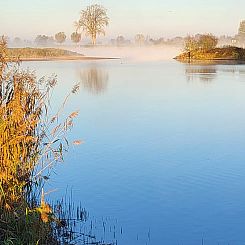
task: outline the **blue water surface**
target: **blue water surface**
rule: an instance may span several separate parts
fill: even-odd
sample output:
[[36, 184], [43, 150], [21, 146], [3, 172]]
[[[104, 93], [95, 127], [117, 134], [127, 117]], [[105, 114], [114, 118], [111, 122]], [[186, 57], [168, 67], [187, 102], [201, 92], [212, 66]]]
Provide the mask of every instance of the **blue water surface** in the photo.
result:
[[65, 109], [66, 114], [79, 109], [79, 114], [72, 131], [68, 136], [70, 141], [79, 139], [86, 142], [79, 146], [71, 146], [63, 164], [58, 164], [47, 188], [58, 188], [57, 192], [50, 194], [54, 199], [62, 196], [67, 188], [72, 188], [74, 201], [83, 205], [94, 218], [109, 217], [115, 221], [117, 242], [121, 245], [180, 245], [206, 244], [241, 245], [245, 243], [245, 76], [245, 65], [193, 65], [183, 64], [173, 61], [131, 63], [116, 61], [30, 62], [23, 65], [36, 70], [38, 77], [54, 73], [58, 75], [59, 83], [52, 97], [53, 111], [61, 104], [65, 96], [76, 82], [81, 82], [81, 88], [79, 93], [71, 97]]

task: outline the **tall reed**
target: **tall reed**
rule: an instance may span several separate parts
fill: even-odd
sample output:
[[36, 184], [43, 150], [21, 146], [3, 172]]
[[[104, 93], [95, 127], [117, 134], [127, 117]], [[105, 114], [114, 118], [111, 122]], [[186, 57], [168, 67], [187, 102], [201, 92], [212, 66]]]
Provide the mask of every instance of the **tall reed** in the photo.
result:
[[[67, 100], [69, 95], [65, 99], [64, 103], [56, 114], [50, 117], [49, 110], [49, 101], [51, 93], [56, 84], [57, 80], [55, 76], [48, 78], [37, 79], [34, 72], [21, 70], [18, 61], [11, 61], [7, 55], [7, 44], [3, 36], [0, 41], [0, 240], [5, 244], [55, 244], [52, 234], [51, 226], [49, 222], [52, 218], [52, 210], [46, 202], [45, 204], [44, 193], [40, 194], [42, 189], [43, 182], [47, 179], [53, 164], [63, 159], [63, 152], [66, 148], [68, 144], [65, 138], [65, 132], [71, 128], [73, 124], [73, 119], [77, 116], [77, 112], [71, 113], [63, 122], [59, 122], [59, 117], [63, 110], [64, 105]], [[79, 87], [76, 85], [70, 94], [75, 93]], [[36, 198], [39, 194], [40, 201]]]

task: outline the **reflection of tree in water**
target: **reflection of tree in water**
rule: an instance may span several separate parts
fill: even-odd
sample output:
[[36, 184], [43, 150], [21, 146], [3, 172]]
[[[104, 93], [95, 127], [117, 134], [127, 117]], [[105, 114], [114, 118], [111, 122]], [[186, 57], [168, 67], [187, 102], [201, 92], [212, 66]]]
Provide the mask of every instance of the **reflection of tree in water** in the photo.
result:
[[192, 81], [197, 79], [195, 78], [199, 78], [200, 81], [207, 83], [211, 82], [215, 78], [217, 74], [216, 67], [214, 66], [186, 66], [185, 70], [187, 81]]
[[245, 75], [245, 71], [244, 66], [233, 66], [231, 67], [230, 67], [226, 68], [228, 67], [224, 67], [220, 70], [225, 73], [230, 73], [235, 76], [240, 75]]
[[81, 71], [80, 73], [80, 77], [81, 83], [85, 89], [92, 93], [93, 94], [99, 94], [103, 92], [107, 89], [108, 81], [109, 77], [107, 72], [106, 71], [96, 67], [97, 66], [92, 66]]

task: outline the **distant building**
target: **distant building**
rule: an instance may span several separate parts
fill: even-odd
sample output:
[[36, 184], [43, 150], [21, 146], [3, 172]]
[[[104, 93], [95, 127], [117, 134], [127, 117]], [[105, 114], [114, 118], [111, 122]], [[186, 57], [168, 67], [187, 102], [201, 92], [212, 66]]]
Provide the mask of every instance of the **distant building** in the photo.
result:
[[245, 47], [245, 20], [244, 20], [240, 22], [239, 30], [238, 31], [237, 40], [240, 46]]
[[240, 21], [240, 25], [238, 35], [242, 37], [245, 37], [245, 21], [244, 19], [241, 23]]

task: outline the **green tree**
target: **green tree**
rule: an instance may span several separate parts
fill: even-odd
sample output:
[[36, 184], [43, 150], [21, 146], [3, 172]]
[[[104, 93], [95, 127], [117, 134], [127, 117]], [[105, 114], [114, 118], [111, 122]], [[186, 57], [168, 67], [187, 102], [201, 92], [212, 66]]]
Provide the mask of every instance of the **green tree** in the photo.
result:
[[64, 32], [60, 32], [56, 34], [55, 33], [55, 38], [56, 42], [60, 43], [60, 44], [64, 42], [66, 40], [66, 36]]
[[81, 13], [80, 18], [78, 22], [74, 22], [76, 23], [76, 29], [78, 30], [81, 28], [91, 39], [92, 44], [94, 45], [96, 44], [97, 36], [103, 34], [101, 35], [105, 35], [105, 31], [104, 29], [109, 23], [109, 19], [107, 15], [107, 11], [103, 6], [96, 4], [95, 5], [91, 5], [86, 8], [86, 9], [81, 11]]
[[75, 43], [77, 44], [78, 43], [81, 41], [81, 34], [77, 32], [73, 32], [71, 35], [71, 40]]

